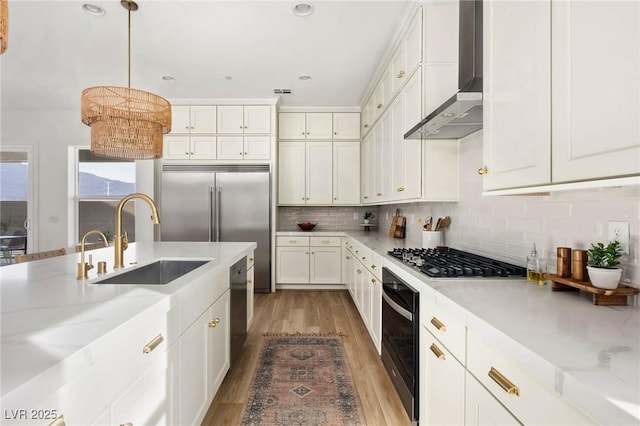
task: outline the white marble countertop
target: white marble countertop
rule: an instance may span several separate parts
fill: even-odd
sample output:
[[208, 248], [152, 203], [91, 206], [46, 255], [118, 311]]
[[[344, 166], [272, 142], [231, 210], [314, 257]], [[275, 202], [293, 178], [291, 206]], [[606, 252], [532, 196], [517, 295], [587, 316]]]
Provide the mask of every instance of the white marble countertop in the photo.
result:
[[[94, 265], [103, 260], [107, 262], [108, 273], [97, 278], [97, 267], [89, 271], [89, 280], [76, 281], [76, 268], [80, 255], [74, 254], [8, 266], [0, 267], [1, 323], [1, 388], [3, 398], [26, 383], [34, 387], [40, 378], [49, 377], [41, 382], [54, 386], [51, 379], [62, 375], [56, 369], [75, 356], [82, 356], [82, 350], [142, 312], [163, 308], [174, 293], [187, 286], [195, 279], [218, 268], [228, 268], [256, 247], [254, 243], [155, 242], [155, 243], [132, 243], [123, 255], [126, 268], [113, 272], [113, 247], [91, 250]], [[110, 285], [93, 283], [108, 277], [152, 262], [158, 259], [178, 259], [211, 260], [204, 265], [165, 285]]]
[[386, 265], [392, 265], [395, 271], [400, 271], [400, 278], [411, 279], [410, 283], [420, 285], [419, 291], [428, 291], [435, 295], [439, 301], [455, 312], [466, 326], [490, 342], [495, 347], [517, 360], [522, 367], [573, 405], [601, 424], [640, 425], [640, 310], [638, 306], [596, 306], [592, 304], [590, 295], [584, 292], [551, 292], [551, 285], [541, 286], [529, 284], [523, 279], [432, 279], [386, 254], [392, 247], [422, 247], [418, 242], [388, 238], [380, 233], [346, 232], [350, 236], [382, 256]]
[[342, 236], [346, 234], [341, 231], [283, 231], [277, 231], [275, 236], [326, 236], [324, 237], [331, 236]]

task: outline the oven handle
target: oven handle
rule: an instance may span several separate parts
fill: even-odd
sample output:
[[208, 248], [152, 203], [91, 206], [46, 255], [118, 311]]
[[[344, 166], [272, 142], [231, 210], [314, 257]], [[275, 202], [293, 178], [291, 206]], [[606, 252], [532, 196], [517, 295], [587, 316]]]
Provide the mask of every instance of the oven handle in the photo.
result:
[[413, 322], [413, 314], [399, 305], [388, 296], [387, 296], [385, 292], [383, 290], [382, 295], [382, 296], [385, 302], [393, 309], [402, 316], [408, 320], [412, 322]]

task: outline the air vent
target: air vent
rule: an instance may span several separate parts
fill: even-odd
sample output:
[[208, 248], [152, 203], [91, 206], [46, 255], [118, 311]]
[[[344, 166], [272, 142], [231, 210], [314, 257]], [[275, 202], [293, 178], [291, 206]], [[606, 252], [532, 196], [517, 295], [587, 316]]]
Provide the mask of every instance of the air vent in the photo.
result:
[[292, 93], [292, 89], [280, 88], [275, 88], [277, 89], [273, 89], [273, 93], [277, 95], [291, 95]]

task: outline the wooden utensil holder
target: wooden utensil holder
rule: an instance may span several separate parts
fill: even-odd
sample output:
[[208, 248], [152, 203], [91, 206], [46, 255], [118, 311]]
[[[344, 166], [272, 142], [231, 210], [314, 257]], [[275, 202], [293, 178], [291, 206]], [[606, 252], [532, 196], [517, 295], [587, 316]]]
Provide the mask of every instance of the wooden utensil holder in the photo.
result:
[[552, 281], [552, 291], [576, 291], [583, 290], [592, 293], [592, 300], [594, 305], [627, 306], [627, 296], [634, 295], [640, 293], [640, 289], [620, 284], [616, 289], [603, 289], [592, 286], [590, 282], [586, 281], [575, 281], [570, 278], [564, 278], [554, 274], [545, 274], [545, 278]]

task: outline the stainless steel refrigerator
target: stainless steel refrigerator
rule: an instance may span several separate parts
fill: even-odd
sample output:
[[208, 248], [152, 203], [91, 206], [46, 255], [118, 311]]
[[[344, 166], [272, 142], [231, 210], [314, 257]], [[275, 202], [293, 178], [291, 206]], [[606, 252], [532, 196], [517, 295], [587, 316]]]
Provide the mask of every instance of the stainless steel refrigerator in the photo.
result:
[[270, 165], [210, 165], [164, 164], [162, 168], [161, 191], [161, 220], [160, 237], [162, 241], [197, 241], [258, 242], [254, 255], [254, 286], [256, 292], [271, 292], [271, 230], [270, 223], [271, 180]]

